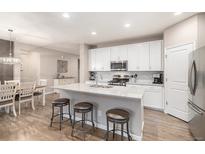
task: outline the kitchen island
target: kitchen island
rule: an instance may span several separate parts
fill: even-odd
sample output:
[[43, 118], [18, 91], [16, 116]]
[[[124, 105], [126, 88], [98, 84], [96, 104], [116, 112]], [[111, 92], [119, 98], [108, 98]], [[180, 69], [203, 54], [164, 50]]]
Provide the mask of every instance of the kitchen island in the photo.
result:
[[[106, 129], [106, 111], [112, 108], [123, 108], [130, 112], [130, 119], [129, 123], [131, 135], [134, 140], [141, 140], [143, 135], [144, 116], [143, 101], [144, 89], [142, 88], [137, 88], [134, 86], [123, 87], [117, 86], [98, 86], [87, 84], [83, 84], [77, 83], [75, 84], [55, 86], [54, 89], [58, 89], [59, 92], [61, 97], [65, 97], [70, 99], [71, 101], [71, 113], [72, 111], [72, 106], [76, 103], [83, 101], [87, 101], [93, 103], [94, 105], [94, 120], [97, 128]], [[88, 118], [90, 117], [89, 115]]]

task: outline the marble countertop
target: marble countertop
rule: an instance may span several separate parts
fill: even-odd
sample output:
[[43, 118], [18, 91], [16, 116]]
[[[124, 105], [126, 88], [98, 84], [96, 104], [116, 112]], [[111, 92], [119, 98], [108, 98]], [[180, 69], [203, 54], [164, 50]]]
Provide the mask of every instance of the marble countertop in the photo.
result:
[[[127, 82], [127, 85], [141, 85], [144, 86], [142, 85], [147, 86], [151, 86], [164, 87], [164, 84], [153, 84], [152, 81], [140, 81], [136, 82]], [[98, 81], [100, 84], [107, 84], [108, 82], [108, 80], [102, 80]], [[89, 83], [93, 83], [94, 85], [95, 81], [91, 80], [86, 82]]]
[[77, 83], [68, 85], [63, 85], [52, 87], [55, 89], [66, 90], [76, 92], [88, 93], [100, 95], [104, 95], [118, 97], [126, 98], [137, 99], [142, 99], [142, 98], [144, 94], [144, 88], [135, 87], [133, 86], [134, 87], [112, 86], [111, 88], [93, 87], [90, 86], [94, 84], [86, 84]]

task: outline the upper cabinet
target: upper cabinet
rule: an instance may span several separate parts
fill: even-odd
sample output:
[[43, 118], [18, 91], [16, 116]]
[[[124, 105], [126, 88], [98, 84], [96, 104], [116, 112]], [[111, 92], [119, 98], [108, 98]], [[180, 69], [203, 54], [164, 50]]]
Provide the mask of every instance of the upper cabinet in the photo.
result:
[[[149, 44], [147, 43], [140, 43], [139, 46], [139, 50], [136, 52], [139, 52], [139, 64], [140, 66], [139, 65], [140, 69], [138, 69], [142, 71], [149, 70]], [[128, 65], [129, 67], [129, 64]]]
[[98, 49], [93, 49], [89, 50], [89, 71], [110, 71], [110, 49], [108, 48], [100, 48]]
[[162, 43], [161, 39], [156, 41], [133, 44], [118, 46], [105, 48], [101, 48], [93, 49], [89, 50], [89, 71], [110, 71], [110, 62], [113, 61], [122, 61], [127, 60], [128, 62], [128, 71], [162, 71]]
[[96, 49], [90, 49], [88, 53], [89, 63], [89, 71], [96, 71], [96, 65], [95, 67], [96, 59]]
[[111, 54], [110, 60], [113, 61], [122, 61], [127, 60], [127, 45], [121, 45], [123, 46], [119, 46], [111, 47], [110, 50], [110, 56]]
[[134, 44], [128, 45], [127, 49], [128, 57], [128, 71], [139, 71], [148, 70], [149, 68], [149, 44], [147, 43], [140, 43], [138, 44]]
[[161, 71], [162, 69], [162, 41], [160, 40], [156, 41], [149, 42], [149, 51], [150, 57], [149, 55], [150, 59], [149, 61], [150, 63], [150, 70], [157, 71]]
[[128, 45], [128, 71], [161, 71], [162, 69], [162, 61], [161, 57], [162, 51], [162, 41], [160, 40], [156, 41], [149, 42], [141, 43], [136, 44]]

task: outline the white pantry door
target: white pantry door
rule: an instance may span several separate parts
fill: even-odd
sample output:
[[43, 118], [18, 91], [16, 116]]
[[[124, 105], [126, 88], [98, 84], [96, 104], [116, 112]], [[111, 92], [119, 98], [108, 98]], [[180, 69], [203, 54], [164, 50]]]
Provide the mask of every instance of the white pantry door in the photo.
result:
[[188, 44], [184, 45], [171, 48], [166, 49], [165, 62], [165, 89], [166, 87], [165, 94], [165, 112], [172, 115], [185, 121], [188, 121], [189, 114], [188, 111], [188, 105], [187, 103], [189, 90], [188, 89], [188, 79], [189, 55], [193, 50], [193, 44]]

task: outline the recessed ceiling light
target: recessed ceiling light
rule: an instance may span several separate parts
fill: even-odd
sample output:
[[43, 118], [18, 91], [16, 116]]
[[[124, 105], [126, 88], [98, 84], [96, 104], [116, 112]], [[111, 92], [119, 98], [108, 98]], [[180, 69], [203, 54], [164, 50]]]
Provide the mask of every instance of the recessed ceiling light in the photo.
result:
[[130, 24], [125, 24], [124, 27], [129, 28], [130, 26]]
[[96, 35], [98, 33], [94, 32], [91, 32], [91, 35]]
[[70, 15], [67, 13], [63, 13], [62, 16], [66, 18], [70, 18]]
[[175, 12], [174, 15], [176, 16], [182, 14], [184, 12]]

